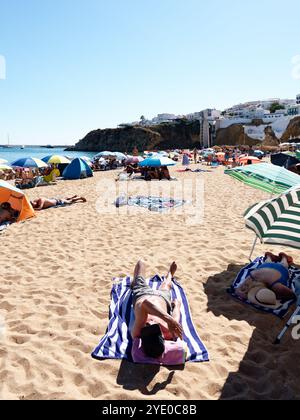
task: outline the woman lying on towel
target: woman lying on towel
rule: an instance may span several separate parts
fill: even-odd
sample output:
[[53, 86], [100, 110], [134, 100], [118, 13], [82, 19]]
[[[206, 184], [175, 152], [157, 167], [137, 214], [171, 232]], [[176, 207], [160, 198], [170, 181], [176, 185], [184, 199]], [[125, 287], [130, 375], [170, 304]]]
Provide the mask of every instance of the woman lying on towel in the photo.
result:
[[250, 290], [258, 284], [262, 284], [272, 291], [276, 294], [276, 298], [284, 302], [292, 300], [296, 297], [293, 292], [288, 286], [290, 277], [289, 272], [289, 268], [293, 263], [293, 259], [285, 254], [282, 253], [277, 256], [269, 252], [266, 255], [266, 261], [257, 269], [251, 272], [249, 276], [246, 280], [240, 287], [236, 289], [236, 294], [242, 298], [246, 299]]
[[63, 207], [71, 205], [80, 202], [85, 203], [87, 200], [83, 197], [74, 196], [69, 198], [63, 199], [59, 199], [55, 198], [51, 199], [41, 198], [31, 201], [31, 204], [34, 209], [38, 211], [51, 208], [52, 207]]
[[144, 263], [140, 261], [135, 268], [134, 279], [131, 286], [133, 295], [133, 304], [135, 315], [135, 322], [131, 333], [133, 339], [140, 338], [142, 342], [142, 347], [145, 354], [149, 357], [157, 359], [165, 352], [165, 340], [174, 340], [178, 338], [182, 339], [183, 329], [180, 323], [180, 301], [172, 301], [171, 295], [172, 281], [177, 270], [177, 266], [175, 262], [171, 265], [170, 270], [165, 280], [159, 290], [153, 290], [146, 282], [146, 272]]

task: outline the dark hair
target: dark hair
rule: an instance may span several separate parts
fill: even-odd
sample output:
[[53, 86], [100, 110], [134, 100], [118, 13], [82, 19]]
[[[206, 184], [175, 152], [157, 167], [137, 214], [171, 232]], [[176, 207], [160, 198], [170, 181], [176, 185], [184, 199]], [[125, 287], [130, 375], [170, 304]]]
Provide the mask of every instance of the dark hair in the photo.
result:
[[0, 205], [0, 210], [9, 212], [12, 220], [14, 221], [18, 219], [20, 213], [12, 208], [10, 203], [6, 202]]
[[11, 205], [9, 204], [11, 203], [5, 202], [3, 203], [2, 203], [0, 207], [4, 210], [9, 211], [9, 213], [12, 209]]
[[161, 329], [159, 325], [155, 324], [156, 325], [149, 325], [143, 328], [141, 332], [142, 347], [145, 354], [149, 357], [157, 359], [164, 353], [165, 349], [165, 341], [162, 335]]

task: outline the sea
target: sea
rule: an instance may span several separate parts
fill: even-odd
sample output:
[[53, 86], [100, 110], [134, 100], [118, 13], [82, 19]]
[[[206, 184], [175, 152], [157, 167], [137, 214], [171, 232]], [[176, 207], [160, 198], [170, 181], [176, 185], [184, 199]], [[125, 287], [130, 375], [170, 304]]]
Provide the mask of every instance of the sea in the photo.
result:
[[26, 157], [37, 158], [41, 159], [47, 156], [52, 155], [59, 155], [66, 156], [72, 158], [84, 156], [91, 157], [95, 156], [96, 153], [83, 152], [65, 151], [65, 148], [57, 147], [58, 148], [53, 148], [35, 147], [27, 146], [23, 149], [19, 146], [12, 146], [8, 148], [4, 148], [0, 147], [0, 159], [6, 160], [10, 163], [18, 159]]

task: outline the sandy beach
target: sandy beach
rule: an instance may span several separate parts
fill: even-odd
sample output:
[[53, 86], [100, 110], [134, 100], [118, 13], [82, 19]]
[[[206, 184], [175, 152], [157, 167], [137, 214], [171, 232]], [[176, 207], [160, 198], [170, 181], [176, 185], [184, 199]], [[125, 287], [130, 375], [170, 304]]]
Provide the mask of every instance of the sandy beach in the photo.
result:
[[[203, 224], [189, 227], [180, 208], [168, 214], [158, 215], [142, 209], [131, 215], [113, 212], [98, 213], [96, 209], [101, 201], [101, 187], [108, 178], [113, 184], [117, 172], [102, 172], [87, 180], [59, 182], [56, 186], [38, 188], [28, 191], [29, 198], [46, 197], [66, 197], [76, 194], [87, 198], [88, 203], [44, 211], [35, 218], [24, 223], [12, 226], [1, 236], [0, 273], [0, 315], [3, 319], [5, 333], [0, 342], [0, 399], [118, 399], [122, 400], [141, 399], [173, 400], [182, 399], [299, 399], [300, 393], [300, 355], [299, 344], [288, 335], [281, 346], [276, 347], [271, 344], [285, 322], [268, 315], [261, 314], [233, 300], [226, 292], [240, 269], [247, 264], [254, 237], [244, 226], [243, 213], [251, 205], [270, 196], [245, 186], [225, 175], [223, 168], [197, 174], [175, 172], [175, 168], [170, 171], [179, 179], [203, 179], [205, 190], [205, 210]], [[178, 278], [188, 296], [195, 325], [209, 352], [211, 362], [202, 364], [188, 363], [183, 370], [134, 365], [127, 362], [93, 360], [91, 354], [107, 328], [112, 277], [132, 274], [135, 263], [141, 258], [146, 261], [149, 275], [166, 274], [170, 263], [176, 259], [178, 266]], [[268, 250], [278, 253], [282, 248], [257, 245], [255, 256], [262, 255]], [[299, 254], [296, 250], [284, 249], [298, 262]]]

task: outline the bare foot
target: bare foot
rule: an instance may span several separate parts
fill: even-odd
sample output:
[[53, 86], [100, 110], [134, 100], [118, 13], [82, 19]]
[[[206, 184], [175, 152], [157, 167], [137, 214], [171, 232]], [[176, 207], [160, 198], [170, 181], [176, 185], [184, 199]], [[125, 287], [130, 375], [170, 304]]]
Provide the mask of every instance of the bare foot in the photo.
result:
[[283, 261], [284, 263], [284, 258], [287, 262], [287, 263], [289, 266], [293, 264], [294, 263], [293, 258], [284, 253], [280, 253], [279, 256], [279, 257], [282, 263]]
[[270, 252], [266, 252], [265, 257], [267, 258], [265, 259], [270, 259], [272, 263], [273, 262], [279, 262], [279, 260], [278, 256], [277, 256]]
[[178, 267], [177, 266], [176, 262], [173, 262], [171, 266], [170, 267], [169, 273], [171, 274], [172, 278], [174, 278], [176, 272]]
[[135, 279], [140, 276], [144, 277], [145, 279], [146, 269], [146, 265], [144, 261], [140, 260], [137, 264], [134, 271], [134, 279]]

